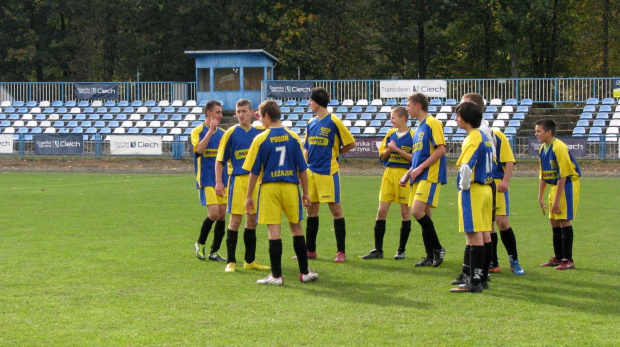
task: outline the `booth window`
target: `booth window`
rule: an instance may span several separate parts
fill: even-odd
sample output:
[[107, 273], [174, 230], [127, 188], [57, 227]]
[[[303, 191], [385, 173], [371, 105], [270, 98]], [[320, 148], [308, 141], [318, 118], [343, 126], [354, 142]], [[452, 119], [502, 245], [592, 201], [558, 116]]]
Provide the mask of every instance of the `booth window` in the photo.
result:
[[244, 68], [244, 90], [261, 90], [261, 83], [263, 79], [263, 73], [264, 69], [262, 67], [254, 68]]
[[215, 68], [214, 71], [214, 91], [227, 91], [240, 90], [240, 68]]
[[198, 91], [205, 92], [209, 92], [210, 90], [210, 69], [206, 68], [207, 69], [198, 69]]

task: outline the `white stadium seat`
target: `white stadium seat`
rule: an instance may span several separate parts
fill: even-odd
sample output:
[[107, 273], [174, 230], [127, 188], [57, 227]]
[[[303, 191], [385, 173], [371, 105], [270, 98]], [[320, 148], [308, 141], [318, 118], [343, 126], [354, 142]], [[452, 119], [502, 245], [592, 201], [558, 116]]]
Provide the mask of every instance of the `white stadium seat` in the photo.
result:
[[170, 104], [168, 100], [160, 100], [158, 104], [159, 107], [165, 107], [170, 106]]
[[181, 107], [183, 106], [183, 102], [180, 100], [174, 100], [170, 106], [175, 107]]
[[490, 101], [490, 105], [497, 106], [501, 106], [502, 104], [502, 100], [500, 99], [493, 99]]
[[380, 99], [373, 99], [370, 104], [371, 105], [377, 106], [381, 106], [383, 105], [383, 101]]

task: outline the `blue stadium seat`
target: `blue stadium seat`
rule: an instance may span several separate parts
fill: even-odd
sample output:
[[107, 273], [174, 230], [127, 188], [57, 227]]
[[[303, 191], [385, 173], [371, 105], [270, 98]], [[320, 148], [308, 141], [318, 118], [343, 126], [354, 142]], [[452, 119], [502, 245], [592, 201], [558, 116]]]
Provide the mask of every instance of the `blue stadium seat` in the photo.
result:
[[63, 106], [63, 102], [59, 100], [55, 100], [57, 101], [52, 102], [51, 107], [58, 108]]
[[88, 127], [92, 127], [92, 122], [90, 121], [82, 121], [80, 125], [80, 127], [86, 128]]
[[71, 130], [71, 133], [76, 134], [82, 134], [84, 132], [82, 127], [76, 127]]
[[153, 107], [157, 106], [157, 103], [153, 100], [147, 100], [144, 104], [144, 106], [149, 107]]
[[74, 118], [76, 120], [86, 120], [86, 116], [83, 114], [76, 114]]
[[44, 109], [43, 112], [45, 114], [50, 114], [54, 113], [54, 109], [52, 107], [48, 107]]
[[90, 114], [94, 113], [94, 109], [90, 107], [88, 107], [86, 108], [82, 111], [84, 114]]
[[9, 127], [11, 126], [11, 122], [6, 120], [4, 120], [0, 122], [0, 127]]
[[156, 135], [167, 135], [168, 129], [164, 128], [158, 128], [155, 132]]
[[437, 107], [435, 106], [428, 106], [428, 111], [429, 113], [433, 113], [437, 112]]
[[295, 126], [300, 128], [304, 128], [307, 127], [307, 122], [302, 120], [297, 122], [296, 122]]
[[113, 100], [109, 100], [104, 103], [104, 107], [114, 107], [116, 106], [116, 102]]
[[295, 133], [297, 134], [301, 134], [301, 129], [297, 127], [291, 127], [290, 130]]
[[55, 121], [53, 125], [53, 127], [58, 128], [63, 128], [65, 126], [65, 122], [63, 121]]
[[589, 120], [593, 119], [592, 113], [586, 112], [585, 112], [580, 115], [580, 119], [584, 119]]
[[91, 114], [88, 118], [88, 120], [95, 121], [99, 120], [100, 119], [100, 115], [98, 114]]
[[352, 133], [350, 134], [359, 134], [357, 135], [361, 134], [361, 131], [359, 127], [354, 127], [356, 126], [352, 127], [348, 130]]
[[104, 114], [101, 118], [101, 120], [108, 121], [110, 121], [114, 119], [113, 115], [111, 114]]
[[510, 120], [508, 124], [508, 127], [513, 127], [518, 128], [520, 127], [520, 123], [522, 123], [518, 120]]
[[185, 114], [189, 113], [189, 108], [184, 106], [183, 107], [179, 107], [177, 111], [179, 113]]
[[487, 106], [485, 110], [486, 113], [497, 113], [498, 111], [498, 110], [497, 106]]
[[129, 106], [129, 102], [126, 100], [122, 100], [118, 102], [117, 106], [120, 107], [127, 107]]
[[86, 129], [84, 133], [86, 134], [93, 135], [91, 134], [95, 134], [97, 133], [97, 129], [93, 127], [90, 127]]
[[382, 127], [380, 128], [378, 133], [381, 134], [387, 134], [388, 130], [389, 132], [390, 127]]
[[94, 125], [95, 128], [101, 128], [105, 127], [105, 122], [103, 121], [96, 121]]
[[[202, 100], [198, 102], [198, 106], [203, 107], [205, 107], [208, 101], [209, 100], [204, 99], [206, 100]], [[281, 105], [281, 101], [279, 105], [280, 107]]]
[[116, 128], [119, 127], [119, 122], [117, 121], [112, 121], [108, 122], [108, 127], [112, 128]]
[[524, 120], [525, 118], [525, 114], [523, 113], [515, 113], [514, 115], [513, 113], [512, 119], [520, 120]]
[[601, 112], [612, 112], [611, 106], [609, 105], [604, 105], [600, 106], [600, 107], [598, 111]]
[[153, 134], [154, 132], [153, 128], [150, 128], [146, 127], [148, 128], [143, 128], [141, 132], [141, 134]]
[[308, 107], [309, 101], [308, 99], [304, 99], [306, 100], [301, 100], [298, 105], [304, 107]]
[[360, 106], [354, 106], [352, 107], [350, 112], [353, 113], [362, 113], [362, 107]]
[[447, 99], [444, 104], [444, 105], [451, 106], [455, 106], [457, 105], [457, 101], [454, 99]]
[[127, 115], [125, 114], [117, 114], [115, 118], [115, 120], [119, 121], [123, 121], [127, 120]]
[[342, 120], [342, 118], [343, 118], [341, 113], [335, 113], [335, 115], [338, 119]]
[[71, 101], [66, 101], [64, 105], [64, 106], [69, 108], [71, 107], [75, 107], [77, 106], [77, 102], [74, 100], [69, 100]]
[[597, 113], [596, 118], [597, 119], [609, 119], [609, 114], [607, 113]]
[[511, 126], [507, 127], [503, 131], [505, 135], [513, 135], [513, 136], [517, 134], [517, 129], [514, 127], [509, 127]]
[[36, 107], [38, 104], [38, 102], [36, 101], [29, 101], [24, 105], [27, 107]]
[[114, 114], [118, 114], [122, 112], [121, 111], [120, 107], [114, 106], [115, 107], [111, 107], [110, 112], [110, 113]]
[[346, 113], [348, 110], [346, 106], [338, 106], [335, 112], [340, 113]]
[[517, 100], [515, 99], [507, 99], [504, 104], [504, 105], [509, 106], [517, 106], [518, 104]]
[[7, 113], [15, 113], [15, 108], [11, 107], [6, 107], [8, 108], [5, 108], [4, 112]]
[[289, 113], [291, 112], [290, 107], [284, 106], [285, 107], [281, 107], [281, 113]]
[[585, 128], [581, 126], [578, 126], [573, 129], [572, 136], [577, 136], [575, 137], [583, 136], [587, 133], [586, 132]]
[[66, 127], [71, 128], [78, 127], [78, 122], [76, 121], [70, 121], [66, 123]]
[[601, 119], [596, 119], [595, 121], [594, 119], [592, 126], [595, 127], [605, 127], [606, 125], [606, 124], [605, 120]]
[[520, 103], [520, 105], [525, 106], [531, 106], [533, 105], [533, 101], [530, 99], [522, 99]]
[[529, 107], [527, 106], [518, 106], [516, 110], [516, 112], [524, 113], [528, 113], [529, 111]]
[[393, 125], [391, 121], [391, 119], [390, 121], [389, 119], [385, 121], [384, 124], [385, 127], [391, 127], [389, 128], [393, 127]]
[[200, 121], [194, 121], [191, 125], [192, 128], [194, 128], [201, 125], [203, 123]]
[[157, 106], [151, 108], [150, 112], [155, 114], [156, 113], [160, 113], [162, 112], [161, 107]]
[[380, 120], [386, 120], [387, 118], [387, 114], [385, 113], [378, 113], [375, 115], [375, 119]]
[[353, 113], [348, 113], [350, 114], [347, 114], [345, 119], [348, 120], [357, 120], [357, 115]]
[[302, 107], [295, 107], [292, 112], [295, 113], [304, 113], [305, 111], [306, 110]]
[[429, 101], [429, 105], [432, 106], [442, 106], [442, 100], [440, 99], [432, 99]]
[[586, 105], [598, 105], [598, 98], [589, 98], [588, 100], [587, 98]]
[[287, 100], [285, 104], [285, 106], [290, 107], [295, 107], [297, 104], [296, 100], [294, 100], [290, 99], [292, 100]]
[[576, 124], [577, 127], [589, 127], [590, 125], [588, 120], [579, 120]]
[[378, 127], [378, 128], [382, 127], [383, 123], [381, 120], [371, 120], [369, 124], [369, 126], [374, 127]]
[[306, 121], [310, 121], [313, 117], [313, 115], [308, 113], [307, 113], [303, 115], [301, 119]]
[[614, 98], [604, 98], [602, 101], [602, 105], [614, 105], [615, 103], [615, 102]]
[[377, 107], [372, 105], [367, 107], [366, 108], [365, 112], [370, 113], [376, 113], [377, 111]]
[[58, 134], [66, 134], [70, 133], [70, 129], [68, 128], [59, 128], [57, 131]]
[[450, 135], [454, 133], [454, 131], [453, 127], [447, 126], [443, 128], [444, 135]]
[[14, 120], [19, 120], [21, 118], [20, 115], [16, 114], [13, 114], [9, 115], [8, 119], [11, 120], [16, 121]]
[[385, 106], [397, 106], [398, 104], [397, 100], [395, 99], [387, 99], [385, 103]]
[[4, 114], [0, 114], [0, 120], [6, 120], [7, 118], [8, 117]]
[[372, 115], [369, 113], [363, 113], [362, 115], [361, 113], [360, 120], [372, 120]]
[[298, 121], [299, 119], [299, 115], [295, 113], [291, 113], [293, 114], [289, 114], [286, 119], [290, 121]]
[[147, 121], [151, 121], [155, 120], [155, 116], [152, 114], [145, 114], [142, 118], [142, 120]]
[[69, 114], [63, 114], [61, 118], [60, 119], [64, 121], [69, 121], [73, 119], [73, 115]]
[[191, 133], [193, 129], [191, 128], [186, 128], [183, 132], [184, 135], [191, 135]]
[[165, 121], [169, 120], [169, 118], [167, 114], [161, 114], [157, 116], [156, 120], [161, 121]]
[[103, 114], [104, 114], [108, 113], [108, 109], [105, 107], [99, 107], [96, 111], [96, 113]]
[[494, 118], [492, 113], [483, 113], [483, 119], [486, 120], [493, 120]]
[[198, 118], [200, 121], [204, 121], [206, 120], [206, 116], [207, 115], [203, 114]]
[[141, 100], [134, 100], [130, 105], [130, 106], [135, 107], [139, 107], [143, 106], [143, 104]]
[[20, 107], [19, 109], [18, 107], [17, 113], [22, 114], [28, 113], [29, 109], [25, 107]]
[[589, 134], [592, 135], [599, 135], [603, 133], [602, 128], [600, 127], [592, 127], [591, 129], [590, 127]]
[[167, 113], [170, 114], [175, 113], [175, 108], [171, 106], [169, 106], [164, 109], [163, 113]]
[[339, 100], [335, 99], [334, 99], [330, 100], [330, 101], [328, 105], [331, 106], [339, 106], [340, 104]]
[[407, 106], [407, 98], [402, 99], [399, 103], [399, 106]]
[[38, 114], [34, 119], [38, 121], [44, 121], [46, 118], [47, 117], [43, 114]]
[[83, 108], [88, 107], [90, 106], [90, 102], [86, 100], [84, 100], [80, 101], [77, 105], [77, 107], [79, 107]]
[[135, 112], [135, 108], [130, 106], [128, 106], [123, 109], [123, 113], [127, 113], [128, 114], [133, 113]]
[[127, 130], [127, 134], [139, 134], [139, 132], [140, 132], [138, 128], [130, 128]]
[[171, 122], [172, 121], [173, 121], [177, 122], [182, 120], [182, 115], [178, 114], [175, 114], [170, 117]]
[[12, 105], [14, 107], [21, 108], [19, 107], [24, 107], [25, 103], [22, 101], [14, 101]]

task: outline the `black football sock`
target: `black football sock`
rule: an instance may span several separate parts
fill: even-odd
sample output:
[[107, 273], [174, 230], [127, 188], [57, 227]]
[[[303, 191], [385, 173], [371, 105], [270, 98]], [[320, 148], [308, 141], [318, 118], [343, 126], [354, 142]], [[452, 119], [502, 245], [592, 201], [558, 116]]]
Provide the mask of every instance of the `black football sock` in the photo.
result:
[[315, 217], [307, 217], [306, 230], [306, 234], [307, 250], [310, 252], [316, 252], [316, 240], [318, 232], [319, 224], [319, 216]]
[[572, 255], [573, 239], [573, 230], [572, 226], [562, 227], [562, 241], [563, 257], [568, 260], [573, 261]]
[[423, 233], [427, 234], [428, 241], [431, 247], [431, 251], [430, 254], [432, 258], [432, 250], [441, 249], [442, 247], [435, 229], [434, 224], [431, 218], [427, 215], [426, 215], [419, 220], [418, 221], [422, 227]]
[[383, 252], [383, 243], [386, 227], [386, 221], [384, 220], [376, 220], [374, 228], [375, 248], [377, 250], [381, 252]]
[[484, 259], [484, 246], [471, 246], [470, 257], [471, 257], [470, 262], [472, 271], [471, 280], [471, 285], [476, 285], [480, 284], [483, 273]]
[[400, 236], [399, 246], [398, 250], [405, 253], [406, 247], [411, 230], [411, 222], [410, 220], [408, 221], [401, 221]]
[[227, 234], [226, 240], [227, 252], [227, 261], [230, 262], [236, 263], [236, 254], [235, 256], [238, 237], [238, 233], [239, 232], [228, 229]]
[[212, 220], [207, 217], [208, 218], [205, 218], [202, 224], [200, 235], [198, 241], [199, 244], [203, 244], [204, 245], [206, 241], [211, 229], [213, 224], [215, 221]]
[[559, 260], [563, 259], [564, 258], [562, 242], [562, 230], [561, 226], [556, 228], [552, 228], [553, 232], [553, 240], [554, 256]]
[[272, 275], [272, 276], [277, 278], [282, 276], [281, 260], [282, 252], [282, 242], [281, 238], [276, 240], [269, 240], [269, 251]]
[[255, 261], [256, 245], [256, 229], [251, 229], [245, 228], [243, 237], [245, 246], [245, 252], [244, 261], [249, 264]]
[[491, 237], [493, 250], [493, 253], [491, 261], [491, 266], [492, 264], [494, 268], [495, 267], [499, 266], [497, 254], [497, 251], [498, 237], [497, 233], [491, 233]]
[[216, 253], [220, 248], [223, 239], [226, 233], [225, 230], [225, 221], [223, 220], [218, 220], [215, 222], [214, 231], [214, 235], [213, 242], [211, 246], [211, 253]]
[[487, 242], [489, 243], [484, 243], [484, 248], [485, 256], [483, 265], [482, 270], [482, 276], [481, 281], [484, 282], [488, 281], [488, 277], [490, 265], [493, 257], [493, 246], [492, 242]]
[[510, 261], [514, 261], [518, 260], [517, 247], [515, 235], [511, 227], [506, 230], [500, 232], [500, 236], [508, 255]]
[[432, 227], [432, 222], [429, 217], [425, 215], [424, 217], [416, 221], [420, 224], [420, 225], [422, 229], [422, 237], [425, 250], [426, 254], [426, 257], [431, 258], [433, 258], [433, 244], [431, 240], [431, 232], [429, 228], [429, 220]]
[[470, 245], [466, 245], [464, 252], [463, 264], [462, 268], [462, 272], [469, 277], [471, 276], [471, 247]]
[[295, 254], [297, 255], [297, 259], [300, 271], [300, 273], [304, 274], [308, 274], [308, 266], [307, 249], [304, 236], [302, 235], [300, 236], [293, 236], [293, 243]]
[[345, 243], [346, 235], [345, 218], [343, 217], [344, 218], [334, 219], [334, 227], [337, 247], [337, 251], [345, 253]]

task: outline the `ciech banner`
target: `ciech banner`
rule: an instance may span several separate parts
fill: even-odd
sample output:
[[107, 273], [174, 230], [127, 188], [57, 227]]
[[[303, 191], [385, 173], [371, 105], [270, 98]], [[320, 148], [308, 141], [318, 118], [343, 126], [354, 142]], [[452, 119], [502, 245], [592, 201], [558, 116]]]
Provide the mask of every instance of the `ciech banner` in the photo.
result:
[[9, 153], [13, 153], [13, 135], [11, 134], [4, 134], [0, 135], [0, 153], [6, 154]]
[[620, 98], [620, 79], [616, 79], [614, 80], [613, 91], [613, 98]]
[[344, 154], [344, 157], [361, 158], [379, 158], [379, 154], [378, 150], [383, 140], [383, 137], [364, 137], [362, 138], [356, 138], [356, 147]]
[[[558, 137], [561, 141], [565, 143], [572, 154], [577, 157], [583, 157], [587, 156], [587, 137]], [[529, 137], [529, 149], [528, 154], [531, 156], [538, 156], [540, 147], [544, 144], [541, 144], [536, 137]]]
[[109, 135], [110, 145], [110, 151], [111, 155], [162, 155], [162, 136], [131, 136]]
[[41, 135], [33, 135], [34, 151], [36, 155], [81, 155], [83, 152], [83, 136], [75, 134], [63, 135], [58, 135], [45, 134]]
[[447, 81], [443, 80], [380, 80], [380, 98], [406, 98], [413, 93], [420, 92], [424, 94], [428, 97], [439, 97], [443, 98], [447, 97]]
[[269, 81], [266, 83], [267, 91], [267, 98], [309, 98], [311, 89], [314, 88], [314, 82], [308, 81]]
[[74, 83], [74, 93], [76, 99], [118, 99], [118, 83]]

